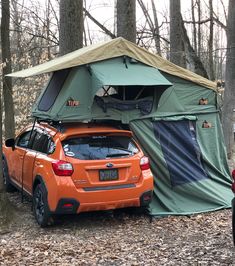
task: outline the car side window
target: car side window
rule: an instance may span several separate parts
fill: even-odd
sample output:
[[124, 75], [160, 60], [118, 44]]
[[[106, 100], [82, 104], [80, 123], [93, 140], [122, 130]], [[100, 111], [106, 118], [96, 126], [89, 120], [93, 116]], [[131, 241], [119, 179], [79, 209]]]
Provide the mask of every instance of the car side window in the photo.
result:
[[43, 153], [50, 154], [54, 152], [54, 143], [50, 136], [44, 133], [38, 132], [36, 132], [36, 134], [32, 143], [32, 145], [31, 149], [32, 149], [39, 152]]
[[30, 135], [31, 131], [26, 131], [28, 132], [25, 132], [21, 134], [16, 142], [16, 145], [23, 148], [27, 148], [29, 143], [30, 137]]

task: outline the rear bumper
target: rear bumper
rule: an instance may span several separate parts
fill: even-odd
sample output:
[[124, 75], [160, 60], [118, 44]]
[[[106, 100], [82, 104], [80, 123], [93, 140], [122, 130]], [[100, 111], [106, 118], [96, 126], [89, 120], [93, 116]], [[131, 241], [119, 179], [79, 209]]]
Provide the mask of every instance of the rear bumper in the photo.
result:
[[52, 213], [58, 214], [71, 213], [77, 213], [90, 211], [107, 210], [115, 209], [120, 208], [132, 207], [147, 206], [150, 202], [152, 198], [153, 184], [153, 178], [151, 174], [147, 177], [143, 178], [141, 182], [135, 184], [115, 185], [101, 188], [94, 187], [89, 189], [85, 188], [76, 188], [73, 181], [62, 182], [57, 186], [57, 190], [52, 193], [48, 192], [48, 201], [49, 207]]
[[131, 207], [148, 206], [151, 201], [152, 197], [152, 190], [143, 193], [139, 198], [131, 199], [127, 199], [115, 201], [103, 202], [88, 203], [84, 203], [81, 205], [79, 201], [75, 199], [66, 198], [60, 199], [57, 206], [55, 211], [52, 213], [57, 214], [75, 214], [81, 212], [95, 211], [104, 210], [108, 210], [122, 208]]

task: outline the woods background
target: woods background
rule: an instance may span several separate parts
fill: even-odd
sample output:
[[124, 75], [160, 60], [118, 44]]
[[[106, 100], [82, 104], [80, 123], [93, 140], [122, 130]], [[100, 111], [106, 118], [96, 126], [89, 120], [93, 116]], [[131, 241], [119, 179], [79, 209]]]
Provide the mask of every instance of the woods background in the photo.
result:
[[2, 78], [5, 74], [34, 66], [79, 48], [102, 41], [121, 36], [177, 64], [209, 79], [216, 82], [222, 102], [221, 106], [223, 127], [228, 154], [232, 153], [233, 139], [233, 111], [235, 107], [235, 81], [235, 34], [232, 28], [235, 23], [235, 1], [213, 0], [192, 0], [188, 1], [172, 0], [168, 1], [152, 0], [119, 0], [115, 1], [107, 0], [96, 1], [92, 0], [1, 0], [1, 50], [2, 60], [1, 67], [3, 106], [5, 113], [4, 119], [5, 123], [5, 137], [12, 137], [17, 131], [30, 122], [30, 114], [32, 106], [48, 78], [47, 75], [24, 79], [16, 79]]

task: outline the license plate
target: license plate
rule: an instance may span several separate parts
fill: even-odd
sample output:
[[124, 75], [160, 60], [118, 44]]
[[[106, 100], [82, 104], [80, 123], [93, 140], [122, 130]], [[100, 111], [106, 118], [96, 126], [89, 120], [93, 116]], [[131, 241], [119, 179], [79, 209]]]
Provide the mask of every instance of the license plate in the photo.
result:
[[106, 170], [100, 170], [99, 173], [99, 180], [102, 181], [107, 181], [118, 180], [118, 170], [116, 169], [108, 169]]

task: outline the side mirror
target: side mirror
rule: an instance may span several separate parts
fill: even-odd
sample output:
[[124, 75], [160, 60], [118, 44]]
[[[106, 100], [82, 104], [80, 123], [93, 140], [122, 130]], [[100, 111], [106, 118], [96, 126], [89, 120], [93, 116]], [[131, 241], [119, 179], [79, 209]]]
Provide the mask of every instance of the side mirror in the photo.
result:
[[9, 140], [8, 138], [5, 142], [5, 146], [8, 147], [12, 147], [13, 151], [15, 147], [15, 139], [11, 138]]

